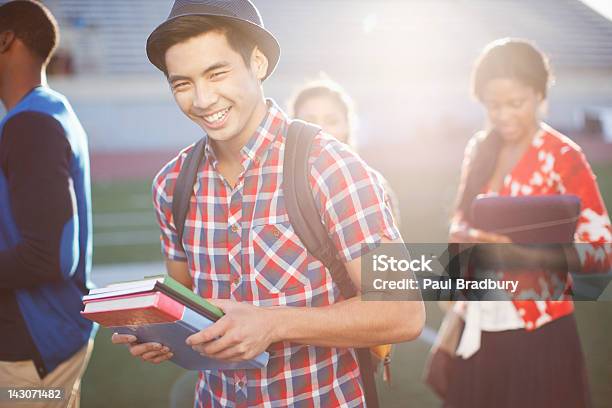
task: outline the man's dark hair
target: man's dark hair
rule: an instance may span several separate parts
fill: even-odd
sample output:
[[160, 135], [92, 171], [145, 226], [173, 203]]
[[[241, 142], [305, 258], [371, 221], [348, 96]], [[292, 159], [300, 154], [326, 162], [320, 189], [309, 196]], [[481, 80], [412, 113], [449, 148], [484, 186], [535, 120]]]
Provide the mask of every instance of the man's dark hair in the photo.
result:
[[167, 68], [165, 62], [165, 55], [167, 50], [174, 45], [208, 32], [218, 31], [224, 34], [231, 48], [239, 54], [247, 66], [249, 65], [251, 56], [256, 44], [254, 40], [243, 32], [240, 28], [228, 21], [218, 17], [191, 15], [179, 17], [158, 28], [150, 37], [148, 41], [148, 46], [152, 52], [152, 62], [167, 75]]
[[56, 19], [46, 7], [37, 1], [29, 0], [15, 0], [0, 6], [0, 32], [10, 31], [14, 32], [15, 37], [21, 40], [32, 53], [41, 59], [43, 63], [47, 63], [52, 55], [59, 41], [59, 31]]

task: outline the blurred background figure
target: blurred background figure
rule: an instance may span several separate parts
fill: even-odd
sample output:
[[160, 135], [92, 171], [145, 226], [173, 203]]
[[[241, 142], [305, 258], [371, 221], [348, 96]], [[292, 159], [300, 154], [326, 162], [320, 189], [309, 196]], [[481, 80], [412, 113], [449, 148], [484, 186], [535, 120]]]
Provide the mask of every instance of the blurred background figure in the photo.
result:
[[[502, 39], [489, 44], [478, 59], [473, 72], [473, 93], [487, 112], [487, 130], [477, 133], [470, 141], [466, 149], [456, 211], [451, 226], [450, 242], [511, 243], [510, 237], [473, 229], [470, 209], [473, 201], [479, 193], [491, 193], [503, 196], [573, 194], [581, 199], [581, 212], [575, 235], [576, 242], [599, 243], [612, 242], [612, 231], [609, 218], [593, 173], [580, 148], [568, 138], [541, 121], [542, 108], [547, 98], [551, 75], [547, 58], [528, 41], [513, 39]], [[448, 387], [445, 399], [445, 407], [544, 407], [591, 407], [591, 400], [586, 367], [575, 320], [573, 301], [526, 301], [456, 302], [453, 310], [461, 315], [464, 322], [454, 361], [450, 367]], [[545, 279], [539, 279], [537, 284], [524, 289], [540, 293], [553, 293]], [[589, 262], [601, 258], [593, 255]]]
[[289, 114], [293, 117], [318, 125], [327, 133], [333, 136], [340, 141], [355, 148], [356, 144], [353, 136], [356, 124], [356, 115], [353, 101], [344, 89], [337, 83], [321, 74], [321, 79], [308, 82], [303, 85], [294, 96], [289, 105]]
[[[353, 101], [345, 90], [336, 82], [322, 75], [321, 79], [305, 83], [295, 94], [289, 104], [288, 111], [290, 116], [319, 126], [327, 133], [333, 136], [340, 141], [350, 146], [357, 151], [357, 145], [354, 135], [357, 119]], [[380, 178], [385, 190], [385, 199], [392, 211], [396, 225], [400, 226], [401, 219], [400, 214], [400, 206], [396, 196], [388, 182], [380, 173], [376, 171], [376, 176]], [[384, 359], [389, 357], [387, 348], [380, 350], [378, 357]]]
[[[82, 296], [87, 292], [91, 267], [92, 230], [88, 142], [86, 133], [67, 99], [47, 86], [45, 69], [58, 43], [59, 31], [55, 18], [43, 4], [28, 0], [19, 0], [0, 5], [0, 99], [7, 112], [0, 122], [0, 388], [39, 387], [63, 389], [62, 399], [45, 399], [39, 403], [28, 402], [31, 407], [79, 407], [81, 380], [92, 352], [95, 326], [80, 315]], [[0, 406], [13, 405], [3, 395]]]

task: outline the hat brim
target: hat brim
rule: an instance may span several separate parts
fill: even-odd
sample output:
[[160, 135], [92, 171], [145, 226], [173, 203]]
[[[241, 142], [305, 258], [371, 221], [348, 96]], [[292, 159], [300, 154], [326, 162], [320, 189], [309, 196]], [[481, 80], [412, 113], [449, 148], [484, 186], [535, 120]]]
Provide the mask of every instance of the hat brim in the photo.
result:
[[149, 61], [160, 70], [164, 72], [164, 60], [165, 56], [160, 54], [154, 45], [151, 41], [151, 37], [159, 30], [169, 24], [183, 17], [198, 15], [212, 17], [220, 20], [224, 20], [231, 24], [239, 27], [244, 33], [252, 38], [258, 47], [266, 56], [268, 60], [268, 68], [264, 80], [268, 78], [273, 72], [277, 65], [280, 57], [280, 46], [277, 40], [270, 32], [254, 23], [238, 18], [222, 15], [217, 15], [210, 13], [188, 13], [190, 14], [179, 15], [165, 21], [154, 29], [147, 39], [146, 50]]

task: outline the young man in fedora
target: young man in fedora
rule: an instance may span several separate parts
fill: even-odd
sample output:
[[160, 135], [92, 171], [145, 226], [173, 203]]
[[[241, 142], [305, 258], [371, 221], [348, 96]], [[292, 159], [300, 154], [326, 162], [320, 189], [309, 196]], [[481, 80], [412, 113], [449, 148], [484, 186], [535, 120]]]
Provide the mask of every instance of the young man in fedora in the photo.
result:
[[[57, 23], [47, 8], [37, 1], [19, 0], [0, 5], [0, 99], [7, 111], [0, 125], [0, 388], [43, 387], [63, 388], [63, 395], [36, 403], [29, 401], [30, 407], [78, 407], [80, 382], [92, 350], [95, 331], [91, 322], [80, 316], [82, 295], [87, 292], [87, 283], [91, 265], [91, 219], [89, 161], [86, 133], [65, 97], [47, 87], [45, 69], [59, 39]], [[13, 406], [12, 402], [0, 397], [0, 407]]]
[[[147, 42], [148, 59], [166, 75], [175, 99], [182, 112], [203, 129], [206, 142], [181, 240], [171, 211], [177, 177], [192, 145], [183, 150], [158, 173], [153, 184], [154, 205], [162, 232], [162, 246], [169, 274], [203, 297], [211, 300], [226, 313], [218, 322], [185, 340], [196, 350], [214, 358], [232, 361], [248, 360], [268, 349], [271, 358], [265, 369], [200, 371], [196, 395], [196, 406], [365, 406], [359, 368], [351, 348], [411, 340], [418, 336], [424, 323], [423, 302], [366, 302], [357, 297], [343, 300], [328, 270], [307, 251], [289, 221], [282, 189], [283, 159], [288, 119], [274, 101], [264, 98], [262, 83], [274, 71], [281, 49], [273, 36], [264, 27], [256, 7], [247, 0], [219, 1], [176, 1], [168, 19], [154, 30]], [[361, 257], [384, 242], [399, 241], [400, 236], [383, 197], [383, 190], [368, 166], [332, 136], [317, 134], [311, 154], [310, 184], [320, 215], [355, 286], [360, 287]], [[129, 343], [131, 354], [156, 364], [172, 357], [172, 350], [158, 343], [139, 344], [134, 336], [113, 334], [114, 343]]]

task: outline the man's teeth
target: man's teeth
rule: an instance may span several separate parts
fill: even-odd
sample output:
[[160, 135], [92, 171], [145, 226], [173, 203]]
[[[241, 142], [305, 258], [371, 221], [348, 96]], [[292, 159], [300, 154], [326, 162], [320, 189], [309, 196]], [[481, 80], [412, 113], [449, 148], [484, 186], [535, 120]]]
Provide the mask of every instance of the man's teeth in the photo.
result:
[[222, 120], [225, 116], [229, 110], [229, 108], [227, 108], [222, 111], [220, 111], [212, 115], [204, 116], [204, 119], [208, 122], [213, 123]]

